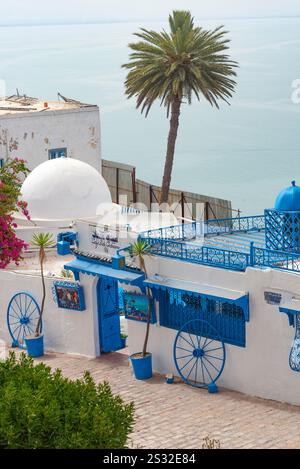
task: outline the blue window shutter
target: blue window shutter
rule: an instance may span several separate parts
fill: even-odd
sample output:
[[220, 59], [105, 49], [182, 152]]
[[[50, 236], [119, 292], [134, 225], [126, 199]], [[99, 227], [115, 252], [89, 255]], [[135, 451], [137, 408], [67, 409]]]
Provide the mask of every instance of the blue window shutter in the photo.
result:
[[50, 149], [48, 152], [48, 159], [54, 159], [63, 157], [67, 157], [67, 148], [58, 148], [54, 149]]

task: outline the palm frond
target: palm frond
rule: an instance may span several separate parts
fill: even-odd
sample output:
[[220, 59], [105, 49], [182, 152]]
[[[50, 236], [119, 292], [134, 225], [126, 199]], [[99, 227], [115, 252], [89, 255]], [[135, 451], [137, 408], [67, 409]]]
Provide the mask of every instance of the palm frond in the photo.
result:
[[44, 249], [47, 248], [53, 247], [55, 246], [55, 242], [51, 233], [34, 233], [31, 242], [32, 246]]
[[227, 35], [228, 33], [222, 25], [210, 31], [194, 25], [194, 20], [189, 11], [174, 11], [169, 17], [170, 32], [158, 32], [143, 28], [135, 34], [139, 41], [128, 45], [131, 50], [130, 61], [122, 66], [129, 71], [125, 83], [125, 91], [128, 98], [135, 98], [137, 107], [147, 115], [157, 98], [169, 111], [172, 102], [177, 99], [181, 100], [186, 99], [190, 105], [194, 95], [198, 101], [202, 95], [212, 106], [219, 107], [219, 101], [228, 103], [235, 90], [236, 83], [235, 81], [237, 62], [233, 61], [227, 53], [230, 42]]
[[141, 239], [139, 239], [133, 243], [130, 248], [130, 252], [132, 256], [136, 257], [143, 258], [146, 256], [150, 256], [150, 258], [152, 254], [151, 251], [151, 247], [149, 243]]

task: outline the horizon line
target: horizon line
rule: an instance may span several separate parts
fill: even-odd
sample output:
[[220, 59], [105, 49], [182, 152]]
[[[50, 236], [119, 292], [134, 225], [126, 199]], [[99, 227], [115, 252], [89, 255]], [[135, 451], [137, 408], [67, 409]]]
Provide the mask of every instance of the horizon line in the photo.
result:
[[[17, 27], [60, 26], [85, 25], [108, 24], [115, 24], [122, 23], [127, 24], [141, 22], [166, 22], [168, 19], [139, 18], [141, 19], [132, 19], [124, 20], [120, 19], [102, 20], [75, 21], [65, 21], [67, 20], [59, 21], [55, 20], [51, 21], [47, 21], [21, 22], [11, 23], [7, 22], [3, 23], [0, 22], [0, 27]], [[257, 20], [292, 19], [298, 19], [300, 15], [292, 15], [282, 16], [277, 15], [273, 16], [261, 16], [237, 17], [233, 16], [223, 17], [206, 17], [200, 18], [204, 21], [213, 20]], [[197, 19], [200, 17], [194, 17]]]

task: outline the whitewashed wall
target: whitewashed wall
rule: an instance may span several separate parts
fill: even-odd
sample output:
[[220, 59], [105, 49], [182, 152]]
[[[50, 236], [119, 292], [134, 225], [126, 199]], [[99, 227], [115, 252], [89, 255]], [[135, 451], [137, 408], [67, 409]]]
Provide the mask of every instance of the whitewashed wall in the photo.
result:
[[[111, 255], [115, 254], [116, 250], [127, 247], [130, 243], [134, 242], [138, 235], [137, 233], [131, 232], [123, 229], [112, 227], [108, 228], [100, 224], [96, 224], [91, 218], [91, 222], [78, 220], [76, 222], [75, 228], [78, 234], [78, 238], [80, 250], [94, 254], [111, 256]], [[92, 244], [92, 233], [96, 230], [101, 238], [103, 238], [103, 244]], [[107, 236], [107, 241], [104, 240]]]
[[[227, 357], [225, 367], [218, 384], [226, 388], [261, 397], [300, 405], [300, 373], [294, 372], [289, 368], [289, 353], [295, 330], [289, 326], [287, 316], [279, 312], [279, 308], [265, 303], [264, 290], [281, 292], [285, 301], [292, 297], [300, 298], [300, 275], [286, 272], [267, 269], [263, 270], [250, 268], [244, 273], [179, 262], [156, 257], [147, 262], [149, 273], [163, 275], [194, 282], [204, 283], [230, 289], [249, 292], [250, 298], [250, 322], [246, 324], [246, 349], [226, 344]], [[53, 278], [47, 278], [47, 297], [44, 321], [45, 349], [68, 353], [76, 353], [94, 357], [99, 355], [99, 343], [96, 292], [96, 277], [81, 275], [81, 283], [84, 288], [87, 310], [82, 312], [59, 309], [53, 300], [51, 289]], [[19, 290], [31, 291], [40, 303], [41, 297], [41, 282], [39, 276], [17, 274], [9, 271], [0, 271], [1, 288], [0, 293], [0, 338], [10, 342], [6, 321], [6, 307], [12, 295]], [[173, 361], [173, 348], [176, 332], [158, 325], [152, 325], [150, 333], [149, 349], [153, 354], [154, 369], [163, 374], [170, 372], [176, 373]], [[128, 321], [128, 340], [130, 353], [141, 351], [146, 325], [132, 321]]]
[[33, 235], [37, 233], [44, 233], [46, 232], [51, 234], [56, 243], [56, 240], [57, 236], [59, 232], [72, 231], [72, 230], [73, 229], [66, 225], [66, 226], [61, 228], [57, 228], [52, 226], [46, 225], [46, 226], [24, 227], [18, 227], [16, 231], [17, 236], [24, 241], [30, 245]]
[[[54, 301], [51, 288], [53, 284], [54, 280], [62, 280], [64, 279], [46, 278], [46, 288], [47, 294], [43, 319], [44, 341], [46, 349], [59, 352], [79, 354], [94, 357], [98, 355], [100, 350], [99, 343], [95, 277], [90, 277], [85, 275], [81, 275], [81, 284], [84, 290], [86, 309], [85, 311], [75, 311], [59, 308]], [[28, 291], [34, 296], [40, 306], [41, 300], [42, 289], [40, 276], [36, 276], [28, 274], [22, 274], [0, 269], [0, 282], [1, 286], [0, 295], [0, 339], [4, 340], [9, 344], [12, 342], [8, 331], [6, 319], [6, 312], [7, 306], [12, 296], [19, 291]]]
[[28, 160], [30, 170], [48, 159], [48, 149], [67, 148], [67, 156], [73, 158], [81, 160], [91, 165], [101, 172], [101, 153], [99, 108], [96, 106], [77, 109], [36, 112], [28, 113], [12, 114], [0, 117], [0, 158], [15, 157], [20, 157]]
[[[300, 405], [300, 374], [291, 370], [289, 366], [289, 355], [292, 341], [294, 337], [295, 329], [289, 326], [287, 316], [279, 312], [279, 307], [266, 304], [264, 297], [264, 291], [277, 291], [283, 293], [284, 301], [292, 297], [300, 298], [300, 275], [281, 271], [268, 269], [264, 270], [249, 268], [243, 273], [179, 262], [160, 258], [155, 260], [149, 268], [151, 272], [185, 280], [213, 285], [234, 290], [249, 292], [250, 298], [250, 322], [246, 324], [246, 348], [225, 344], [227, 354], [225, 368], [217, 384], [226, 388], [261, 397]], [[149, 348], [153, 355], [154, 369], [163, 374], [172, 372], [177, 374], [173, 360], [173, 347], [176, 331], [155, 325], [151, 326]], [[128, 321], [128, 329], [129, 333], [128, 342], [131, 353], [141, 351], [145, 329], [145, 325], [132, 321]]]

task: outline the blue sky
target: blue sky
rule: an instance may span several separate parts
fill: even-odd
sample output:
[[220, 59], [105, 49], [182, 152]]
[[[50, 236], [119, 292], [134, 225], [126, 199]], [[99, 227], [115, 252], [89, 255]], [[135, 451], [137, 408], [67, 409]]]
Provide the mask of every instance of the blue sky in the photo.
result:
[[190, 9], [193, 15], [198, 18], [258, 17], [289, 16], [300, 16], [300, 0], [154, 0], [150, 1], [140, 0], [53, 0], [49, 1], [41, 0], [0, 0], [0, 24], [22, 24], [62, 22], [107, 21], [163, 20], [164, 20], [172, 9]]

